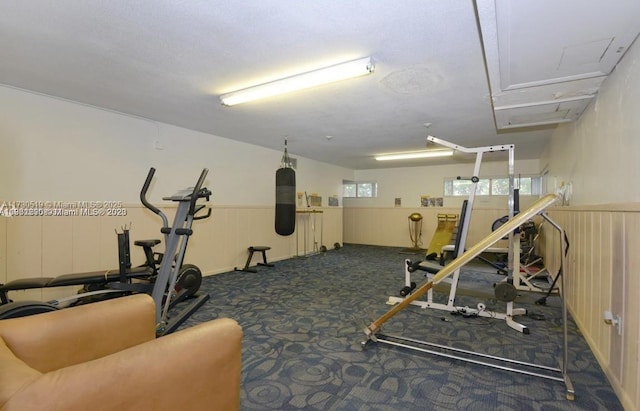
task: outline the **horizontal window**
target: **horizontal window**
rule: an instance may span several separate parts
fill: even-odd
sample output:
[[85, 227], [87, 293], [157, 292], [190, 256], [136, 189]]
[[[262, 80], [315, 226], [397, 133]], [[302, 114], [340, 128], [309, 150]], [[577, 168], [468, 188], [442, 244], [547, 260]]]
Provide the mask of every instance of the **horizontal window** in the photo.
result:
[[373, 182], [359, 182], [343, 181], [343, 197], [350, 197], [354, 198], [357, 197], [372, 198], [377, 196], [377, 183]]
[[[476, 191], [476, 195], [489, 195], [500, 196], [509, 195], [509, 178], [486, 178], [478, 180]], [[445, 178], [444, 183], [444, 196], [469, 196], [473, 188], [474, 184], [470, 179]], [[514, 188], [519, 188], [519, 195], [540, 195], [540, 177], [535, 177], [519, 177], [514, 179]]]

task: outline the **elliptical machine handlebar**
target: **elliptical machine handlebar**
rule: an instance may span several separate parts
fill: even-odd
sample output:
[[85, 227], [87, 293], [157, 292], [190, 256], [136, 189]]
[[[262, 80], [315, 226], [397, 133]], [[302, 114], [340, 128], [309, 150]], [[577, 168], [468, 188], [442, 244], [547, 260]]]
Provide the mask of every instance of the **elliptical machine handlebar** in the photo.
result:
[[155, 173], [155, 168], [151, 167], [149, 171], [140, 193], [140, 199], [143, 205], [158, 215], [160, 212], [160, 210], [147, 201], [146, 194], [149, 188], [151, 182]]
[[195, 186], [191, 195], [190, 200], [189, 214], [193, 217], [198, 210], [196, 210], [196, 205], [198, 198], [206, 198], [207, 201], [212, 193], [207, 189], [202, 189], [202, 185], [203, 185], [209, 170], [205, 167], [202, 171], [200, 176]]
[[207, 212], [205, 215], [197, 216], [195, 214], [199, 213], [198, 212], [206, 207], [205, 205], [198, 205], [196, 208], [194, 215], [193, 220], [200, 220], [205, 219], [211, 216], [212, 212], [211, 208], [209, 208], [208, 207]]
[[149, 171], [140, 193], [140, 199], [143, 205], [150, 210], [161, 217], [163, 221], [163, 227], [167, 227], [169, 226], [167, 217], [163, 212], [148, 201], [146, 197], [147, 192], [156, 170], [152, 166]]
[[[205, 198], [208, 202], [211, 195], [211, 191], [205, 187], [202, 187], [208, 173], [208, 169], [204, 168], [196, 184], [193, 188], [188, 198], [189, 202], [189, 208], [188, 215], [192, 216], [195, 220], [204, 219], [211, 215], [211, 209], [209, 209], [206, 215], [196, 217], [195, 214], [202, 210], [206, 206], [198, 206], [196, 201], [200, 198]], [[149, 171], [140, 193], [140, 199], [143, 205], [150, 210], [161, 217], [163, 221], [163, 228], [167, 229], [169, 226], [168, 220], [166, 216], [162, 211], [147, 200], [146, 196], [155, 172], [155, 168], [151, 167]]]

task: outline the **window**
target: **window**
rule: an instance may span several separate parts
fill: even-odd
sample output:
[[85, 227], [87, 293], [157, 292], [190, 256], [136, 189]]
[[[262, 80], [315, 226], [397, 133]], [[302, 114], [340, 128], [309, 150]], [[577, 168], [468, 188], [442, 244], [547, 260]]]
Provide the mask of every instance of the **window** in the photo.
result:
[[[473, 183], [469, 180], [445, 179], [444, 194], [446, 196], [467, 196], [470, 194], [473, 187]], [[490, 180], [482, 179], [478, 183], [476, 195], [489, 195]]]
[[358, 197], [371, 198], [377, 196], [377, 183], [373, 182], [359, 182], [343, 181], [343, 197]]
[[491, 195], [509, 195], [509, 179], [507, 178], [497, 178], [491, 180]]
[[[509, 195], [509, 178], [486, 178], [479, 181], [477, 186], [476, 195]], [[473, 188], [473, 183], [469, 180], [460, 180], [452, 178], [446, 178], [444, 181], [444, 196], [468, 196]], [[540, 177], [518, 177], [514, 179], [514, 186], [520, 189], [520, 195], [540, 195]]]

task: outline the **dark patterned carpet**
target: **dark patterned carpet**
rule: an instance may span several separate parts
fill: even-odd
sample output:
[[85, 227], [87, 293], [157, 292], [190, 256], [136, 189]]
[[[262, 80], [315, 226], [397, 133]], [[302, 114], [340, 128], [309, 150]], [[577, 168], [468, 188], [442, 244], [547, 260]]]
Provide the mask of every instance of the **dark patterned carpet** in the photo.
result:
[[[565, 386], [561, 382], [514, 373], [371, 342], [363, 349], [361, 343], [365, 338], [362, 328], [390, 308], [386, 303], [389, 296], [397, 296], [404, 280], [404, 258], [419, 257], [400, 254], [400, 248], [353, 245], [346, 245], [340, 249], [305, 258], [297, 258], [276, 262], [275, 267], [258, 267], [258, 273], [230, 272], [204, 278], [201, 290], [210, 294], [210, 299], [184, 326], [220, 317], [229, 317], [238, 321], [244, 330], [241, 410], [546, 410], [623, 410], [605, 376], [573, 322], [569, 324], [569, 374], [576, 392], [574, 401], [567, 400]], [[442, 311], [409, 306], [383, 326], [384, 332], [557, 368], [562, 355], [561, 348], [562, 317], [560, 299], [556, 296], [548, 297], [546, 306], [534, 305], [540, 294], [522, 293], [516, 301], [516, 307], [528, 308], [528, 315], [516, 319], [531, 329], [529, 336], [512, 330], [501, 320], [480, 317], [468, 318]], [[459, 287], [484, 288], [492, 293], [492, 284], [503, 277], [483, 267], [473, 267], [463, 271]], [[504, 304], [491, 298], [459, 297], [455, 303], [475, 307], [478, 301], [497, 311], [504, 311]], [[532, 314], [544, 315], [544, 320], [537, 319]]]

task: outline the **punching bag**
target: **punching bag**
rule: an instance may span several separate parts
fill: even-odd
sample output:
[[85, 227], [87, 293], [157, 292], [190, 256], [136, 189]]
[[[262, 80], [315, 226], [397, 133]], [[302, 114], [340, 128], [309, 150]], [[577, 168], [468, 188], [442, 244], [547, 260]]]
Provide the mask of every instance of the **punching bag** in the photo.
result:
[[276, 192], [275, 221], [275, 230], [277, 234], [285, 236], [291, 235], [295, 231], [296, 213], [296, 188], [295, 171], [292, 167], [291, 162], [287, 150], [287, 143], [285, 139], [284, 154], [282, 158], [281, 166], [276, 172]]

